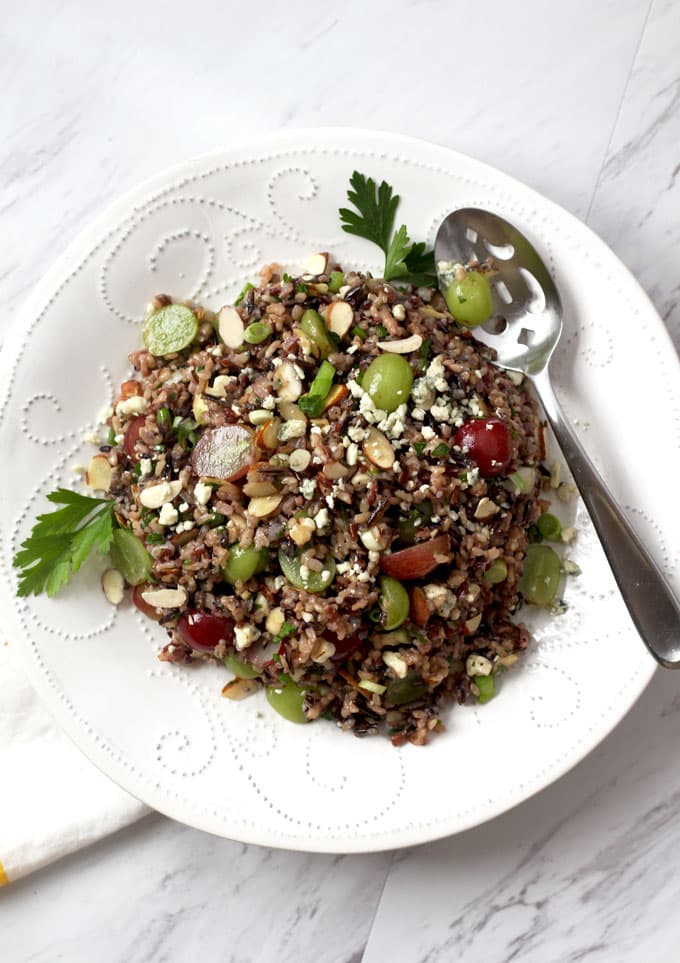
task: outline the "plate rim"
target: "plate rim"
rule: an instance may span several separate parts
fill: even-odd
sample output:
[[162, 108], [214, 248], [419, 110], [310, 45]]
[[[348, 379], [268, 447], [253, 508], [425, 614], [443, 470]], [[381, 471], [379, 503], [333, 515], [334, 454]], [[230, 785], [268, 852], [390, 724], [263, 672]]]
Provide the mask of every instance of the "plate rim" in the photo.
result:
[[[422, 138], [371, 128], [335, 127], [306, 127], [285, 129], [241, 139], [164, 167], [130, 188], [100, 210], [56, 258], [31, 291], [11, 323], [0, 354], [0, 386], [2, 399], [10, 389], [9, 378], [16, 363], [23, 331], [73, 264], [100, 241], [106, 224], [124, 212], [129, 213], [135, 201], [168, 177], [185, 175], [211, 161], [223, 160], [243, 149], [279, 148], [291, 141], [289, 149], [305, 146], [309, 138], [342, 140], [359, 149], [370, 141], [374, 151], [376, 135], [382, 138], [385, 150], [435, 151], [448, 167], [472, 163], [476, 169], [512, 191], [520, 190], [536, 201], [549, 216], [557, 214], [576, 235], [581, 235], [616, 272], [618, 278], [626, 278], [640, 306], [644, 305], [646, 316], [667, 353], [668, 363], [680, 373], [680, 362], [669, 333], [653, 302], [636, 277], [595, 231], [569, 211], [515, 177], [469, 155]], [[52, 692], [47, 679], [21, 643], [10, 643], [11, 655], [17, 656], [46, 708], [82, 753], [108, 778], [136, 798], [169, 817], [224, 838], [276, 848], [319, 853], [370, 853], [423, 844], [465, 831], [504, 814], [532, 798], [577, 766], [615, 729], [639, 699], [658, 669], [652, 658], [639, 660], [638, 668], [616, 697], [613, 711], [601, 716], [550, 769], [544, 770], [510, 802], [506, 800], [458, 820], [453, 829], [444, 822], [403, 832], [375, 833], [372, 837], [311, 839], [293, 841], [267, 827], [253, 831], [244, 826], [237, 835], [221, 833], [199, 817], [188, 822], [149, 784], [146, 796], [138, 796], [122, 781], [119, 769], [114, 776], [78, 720]], [[20, 628], [11, 583], [2, 585], [0, 594], [8, 603], [15, 632]]]

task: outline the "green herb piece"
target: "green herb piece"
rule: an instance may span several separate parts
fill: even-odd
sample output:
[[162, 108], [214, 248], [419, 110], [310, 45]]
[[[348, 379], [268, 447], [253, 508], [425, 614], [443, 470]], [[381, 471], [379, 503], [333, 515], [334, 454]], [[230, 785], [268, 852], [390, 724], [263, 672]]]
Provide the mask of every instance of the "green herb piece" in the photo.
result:
[[334, 271], [330, 273], [329, 286], [329, 293], [336, 294], [343, 285], [345, 281], [345, 276], [343, 272], [339, 271]]
[[378, 338], [383, 338], [387, 337], [388, 333], [387, 328], [382, 325], [377, 325], [375, 329], [375, 333]]
[[147, 544], [164, 544], [165, 540], [165, 536], [159, 533], [152, 533], [154, 532], [146, 534], [146, 540]]
[[295, 625], [287, 621], [284, 621], [283, 625], [277, 634], [273, 638], [273, 642], [280, 642], [284, 640], [296, 631]]
[[375, 181], [354, 170], [350, 182], [351, 189], [347, 191], [348, 200], [356, 209], [343, 208], [339, 210], [343, 231], [364, 238], [378, 245], [385, 255], [384, 279], [388, 281], [396, 279], [417, 284], [435, 284], [435, 277], [433, 252], [427, 251], [424, 243], [411, 244], [405, 225], [400, 226], [393, 234], [396, 213], [400, 198], [393, 193], [393, 188], [383, 180], [377, 188]]
[[428, 338], [423, 341], [418, 351], [418, 364], [421, 371], [423, 371], [427, 368], [431, 349], [431, 340]]
[[365, 341], [368, 336], [366, 332], [359, 326], [355, 326], [351, 329], [350, 334], [353, 338], [358, 337], [361, 341]]
[[170, 410], [166, 407], [161, 407], [157, 413], [157, 424], [163, 429], [169, 429], [172, 425], [172, 416]]
[[323, 409], [325, 400], [331, 388], [336, 371], [335, 367], [327, 361], [323, 361], [310, 387], [309, 392], [301, 396], [298, 401], [298, 405], [303, 412], [312, 418], [320, 415]]
[[485, 704], [491, 700], [495, 695], [495, 687], [493, 675], [483, 676], [478, 676], [473, 677], [474, 684], [476, 684], [479, 690], [479, 700], [480, 704]]
[[426, 447], [426, 442], [414, 442], [413, 447], [417, 455], [420, 456], [422, 455]]
[[234, 306], [238, 306], [242, 302], [249, 291], [254, 290], [254, 285], [248, 281], [244, 286], [234, 302]]
[[257, 321], [247, 326], [244, 333], [244, 340], [248, 343], [254, 345], [258, 345], [266, 340], [272, 333], [272, 329], [270, 325], [265, 322]]
[[107, 438], [107, 444], [112, 446], [116, 444], [116, 432], [111, 426], [108, 431]]
[[29, 537], [23, 542], [13, 561], [13, 566], [21, 570], [17, 594], [21, 597], [41, 594], [44, 590], [50, 598], [69, 582], [71, 576], [77, 572], [94, 547], [103, 555], [110, 550], [113, 534], [113, 502], [107, 499], [93, 498], [60, 488], [47, 495], [48, 501], [64, 507], [38, 516]]
[[301, 283], [296, 286], [295, 291], [296, 294], [301, 293], [306, 295], [309, 294], [309, 288], [305, 283]]
[[285, 271], [282, 277], [282, 281], [285, 283], [291, 283], [294, 281], [294, 277], [289, 274]]
[[436, 458], [440, 458], [448, 456], [450, 450], [448, 446], [443, 443], [441, 443], [435, 447], [432, 452], [432, 456]]

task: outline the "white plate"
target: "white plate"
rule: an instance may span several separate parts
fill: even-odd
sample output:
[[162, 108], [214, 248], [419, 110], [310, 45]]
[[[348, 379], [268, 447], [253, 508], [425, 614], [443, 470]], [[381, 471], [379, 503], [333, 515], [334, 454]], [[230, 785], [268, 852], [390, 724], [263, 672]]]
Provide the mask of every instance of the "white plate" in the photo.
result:
[[524, 230], [553, 267], [566, 308], [566, 334], [553, 368], [559, 392], [587, 447], [602, 469], [642, 537], [679, 589], [673, 561], [680, 537], [679, 516], [664, 502], [667, 480], [680, 477], [680, 382], [677, 359], [655, 310], [632, 276], [598, 238], [562, 209], [495, 170], [443, 148], [385, 133], [332, 129], [280, 133], [188, 162], [154, 178], [118, 202], [73, 244], [37, 288], [1, 356], [0, 442], [3, 501], [2, 559], [5, 630], [21, 647], [30, 677], [52, 712], [83, 751], [110, 777], [151, 806], [187, 823], [236, 840], [315, 851], [369, 851], [418, 843], [469, 828], [512, 807], [556, 779], [586, 755], [619, 721], [649, 681], [654, 667], [626, 614], [601, 551], [582, 511], [573, 554], [584, 572], [566, 587], [567, 613], [538, 625], [536, 642], [523, 666], [504, 677], [500, 696], [486, 706], [453, 709], [446, 733], [427, 747], [395, 750], [385, 738], [359, 740], [324, 723], [299, 728], [271, 713], [261, 696], [236, 704], [219, 696], [224, 675], [211, 666], [189, 671], [156, 661], [161, 634], [127, 605], [116, 611], [106, 603], [98, 586], [98, 564], [89, 565], [59, 598], [16, 601], [10, 560], [52, 487], [73, 482], [71, 466], [88, 458], [82, 438], [126, 371], [126, 355], [139, 344], [137, 321], [151, 295], [160, 291], [194, 297], [215, 307], [229, 300], [261, 264], [274, 259], [294, 268], [313, 250], [330, 250], [344, 263], [380, 271], [373, 246], [342, 233], [337, 215], [354, 168], [391, 182], [403, 199], [398, 215], [416, 238], [432, 240], [439, 221], [454, 207], [476, 205], [497, 211]]

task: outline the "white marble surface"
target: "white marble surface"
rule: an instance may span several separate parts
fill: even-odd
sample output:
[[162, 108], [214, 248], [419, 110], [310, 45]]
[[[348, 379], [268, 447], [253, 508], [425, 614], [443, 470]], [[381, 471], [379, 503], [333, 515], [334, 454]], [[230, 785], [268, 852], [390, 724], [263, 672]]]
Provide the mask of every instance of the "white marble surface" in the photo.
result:
[[[0, 323], [5, 326], [31, 287], [62, 248], [110, 199], [159, 168], [197, 152], [271, 128], [332, 124], [383, 127], [445, 143], [502, 167], [587, 219], [633, 269], [653, 297], [679, 344], [680, 290], [677, 271], [680, 212], [680, 4], [677, 0], [574, 0], [566, 5], [490, 0], [475, 7], [450, 0], [396, 0], [318, 8], [294, 0], [286, 5], [213, 2], [144, 4], [122, 0], [108, 10], [79, 0], [49, 6], [44, 0], [8, 0], [0, 40], [0, 180], [4, 243], [0, 249]], [[11, 961], [181, 961], [186, 960], [359, 962], [463, 961], [672, 961], [679, 956], [677, 853], [680, 847], [680, 693], [677, 677], [660, 673], [621, 727], [571, 774], [515, 811], [465, 835], [405, 853], [339, 858], [274, 852], [213, 839], [157, 816], [1, 891], [2, 958]]]

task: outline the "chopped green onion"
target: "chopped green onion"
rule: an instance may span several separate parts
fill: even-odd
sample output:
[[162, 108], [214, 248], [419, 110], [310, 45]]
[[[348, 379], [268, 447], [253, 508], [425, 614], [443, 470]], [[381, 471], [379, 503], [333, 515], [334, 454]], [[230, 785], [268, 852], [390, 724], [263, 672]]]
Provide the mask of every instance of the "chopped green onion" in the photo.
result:
[[382, 695], [386, 690], [387, 686], [368, 680], [361, 680], [358, 684], [360, 688], [375, 694]]
[[187, 442], [191, 448], [196, 444], [197, 440], [196, 430], [198, 427], [198, 423], [192, 419], [188, 418], [181, 420], [176, 427], [177, 431], [177, 441], [183, 447]]
[[479, 690], [479, 700], [480, 704], [485, 704], [495, 696], [495, 691], [494, 678], [491, 674], [487, 676], [477, 676], [473, 677], [473, 681], [477, 686]]
[[152, 533], [154, 532], [146, 534], [146, 542], [149, 544], [163, 544], [165, 541], [165, 536], [159, 533]]
[[526, 466], [520, 468], [515, 472], [508, 476], [508, 482], [510, 482], [515, 493], [525, 493], [532, 490], [536, 481], [536, 470], [532, 467]]
[[157, 412], [157, 422], [159, 426], [164, 429], [170, 428], [172, 424], [172, 416], [170, 410], [166, 407], [161, 407]]
[[116, 432], [111, 426], [108, 431], [107, 438], [107, 444], [112, 445], [112, 446], [116, 444]]
[[360, 326], [355, 326], [351, 329], [350, 333], [353, 338], [358, 337], [361, 341], [365, 341], [368, 335]]
[[536, 522], [536, 527], [544, 539], [551, 541], [559, 540], [562, 528], [560, 521], [556, 516], [547, 512], [541, 515]]
[[336, 370], [334, 366], [327, 361], [323, 361], [310, 387], [309, 392], [299, 398], [298, 405], [303, 412], [311, 417], [318, 417], [322, 412], [325, 400], [332, 386]]
[[343, 272], [339, 271], [334, 271], [330, 273], [329, 288], [330, 293], [336, 294], [343, 285], [345, 280], [345, 276]]
[[385, 326], [381, 325], [378, 325], [375, 330], [376, 334], [379, 338], [383, 338], [387, 336], [388, 332]]
[[258, 345], [267, 339], [272, 333], [272, 329], [270, 325], [265, 322], [257, 321], [246, 327], [244, 334], [244, 340], [248, 343], [254, 345]]
[[435, 447], [431, 453], [433, 457], [439, 458], [448, 456], [450, 450], [448, 446], [442, 443]]
[[254, 285], [248, 281], [244, 286], [234, 302], [234, 306], [238, 306], [242, 302], [249, 291], [254, 290]]

